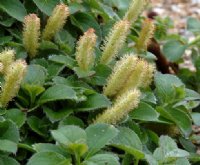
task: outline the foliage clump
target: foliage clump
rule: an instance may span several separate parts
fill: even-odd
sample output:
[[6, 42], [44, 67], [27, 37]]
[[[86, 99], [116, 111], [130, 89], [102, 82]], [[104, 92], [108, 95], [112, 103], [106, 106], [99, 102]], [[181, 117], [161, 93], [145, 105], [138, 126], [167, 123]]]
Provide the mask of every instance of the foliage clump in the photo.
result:
[[[161, 164], [180, 165], [184, 163], [187, 165], [196, 163], [200, 161], [199, 156], [195, 153], [197, 149], [195, 145], [199, 137], [193, 134], [192, 123], [199, 124], [197, 119], [199, 115], [198, 111], [200, 100], [198, 85], [194, 89], [188, 81], [187, 77], [193, 77], [194, 82], [199, 82], [197, 76], [199, 72], [199, 51], [196, 45], [199, 41], [199, 37], [190, 43], [179, 36], [169, 36], [166, 28], [170, 26], [169, 19], [162, 19], [157, 17], [152, 20], [143, 16], [142, 12], [150, 2], [146, 0], [106, 1], [102, 0], [68, 1], [63, 1], [59, 5], [58, 1], [52, 0], [42, 2], [35, 0], [15, 0], [12, 4], [0, 2], [2, 18], [0, 35], [5, 42], [0, 42], [0, 80], [1, 84], [0, 99], [0, 162], [6, 165], [9, 161], [13, 165], [25, 164], [30, 165], [53, 165], [57, 164], [74, 165], [101, 165], [105, 164], [112, 165], [148, 164], [157, 165]], [[163, 72], [160, 67], [168, 67], [167, 71], [172, 71], [180, 61], [182, 54], [187, 48], [192, 50], [197, 71], [192, 73], [180, 68], [176, 75]], [[11, 7], [17, 6], [22, 9], [14, 14]], [[164, 47], [160, 47], [159, 43], [164, 43]], [[192, 24], [196, 21], [189, 19]], [[191, 29], [197, 33], [190, 24]], [[184, 84], [178, 76], [182, 77]]]

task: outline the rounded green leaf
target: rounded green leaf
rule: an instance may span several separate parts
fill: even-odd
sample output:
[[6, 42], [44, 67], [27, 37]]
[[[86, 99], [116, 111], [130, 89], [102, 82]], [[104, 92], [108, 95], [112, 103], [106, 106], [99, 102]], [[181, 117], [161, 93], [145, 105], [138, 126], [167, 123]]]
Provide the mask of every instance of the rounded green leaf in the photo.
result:
[[192, 118], [195, 125], [200, 126], [200, 113], [194, 112], [192, 114]]
[[59, 146], [54, 144], [48, 143], [37, 143], [33, 145], [34, 150], [36, 150], [36, 152], [55, 152], [65, 156], [65, 157], [69, 155], [66, 154], [68, 153], [64, 151], [66, 150], [64, 150]]
[[41, 120], [41, 119], [35, 116], [30, 116], [27, 121], [28, 124], [31, 129], [36, 133], [44, 137], [48, 136], [47, 135], [46, 124], [47, 124], [45, 120]]
[[142, 102], [141, 102], [138, 107], [139, 108], [134, 109], [130, 114], [131, 118], [144, 121], [157, 121], [158, 119], [159, 114], [156, 111], [153, 107], [146, 103]]
[[199, 32], [200, 30], [200, 23], [199, 19], [191, 17], [189, 17], [187, 21], [187, 29], [192, 32]]
[[15, 124], [16, 122], [16, 125], [20, 128], [25, 122], [26, 118], [26, 114], [20, 110], [18, 109], [11, 109], [7, 110], [7, 111], [5, 115], [5, 118], [12, 120]]
[[10, 152], [16, 154], [17, 150], [17, 144], [9, 140], [1, 140], [0, 138], [0, 145], [1, 143], [0, 148], [1, 151]]
[[1, 0], [0, 3], [0, 8], [4, 9], [2, 10], [4, 11], [9, 15], [14, 18], [22, 22], [24, 19], [24, 18], [27, 14], [26, 10], [22, 3], [21, 4], [20, 0]]
[[53, 137], [62, 147], [67, 149], [69, 151], [67, 152], [73, 153], [71, 154], [78, 153], [79, 155], [83, 155], [87, 150], [88, 149], [87, 144], [87, 136], [85, 131], [77, 126], [69, 125], [70, 126], [66, 126], [60, 127], [60, 128], [56, 130], [52, 130], [51, 133]]
[[167, 59], [172, 62], [176, 62], [181, 59], [181, 58], [185, 51], [187, 47], [178, 41], [170, 41], [166, 43], [163, 48], [163, 52]]
[[55, 111], [47, 107], [44, 107], [43, 110], [44, 111], [46, 115], [49, 119], [51, 122], [59, 121], [65, 118], [70, 115], [73, 111], [73, 109], [69, 109], [65, 108], [61, 109]]
[[5, 121], [0, 121], [0, 139], [6, 139], [14, 142], [17, 143], [19, 142], [19, 132], [17, 127], [15, 123], [9, 120], [3, 120]]
[[173, 75], [167, 74], [165, 74], [157, 73], [155, 76], [156, 93], [156, 94], [161, 102], [166, 103], [171, 102], [169, 101], [174, 101], [174, 100], [176, 96], [175, 86], [176, 87], [184, 86], [184, 85], [179, 78]]
[[111, 145], [115, 147], [123, 150], [132, 155], [138, 159], [143, 159], [145, 156], [143, 152], [142, 151], [142, 144], [139, 138], [136, 133], [132, 130], [128, 128], [124, 127], [121, 127], [120, 126], [118, 135], [112, 140]]
[[74, 90], [72, 88], [65, 85], [59, 84], [61, 85], [55, 85], [47, 89], [42, 95], [39, 100], [39, 104], [43, 104], [47, 102], [59, 100], [74, 99], [76, 99], [76, 94]]
[[101, 94], [95, 93], [97, 94], [94, 94], [87, 96], [87, 100], [86, 101], [81, 103], [79, 106], [78, 111], [89, 111], [98, 109], [102, 108], [106, 108], [110, 106], [111, 104], [110, 100], [108, 98]]
[[66, 162], [65, 165], [70, 165], [69, 161], [62, 155], [58, 153], [54, 152], [41, 152], [34, 154], [29, 160], [27, 164], [28, 165], [53, 165], [60, 164]]
[[40, 85], [42, 86], [45, 82], [45, 81], [47, 74], [46, 69], [43, 67], [42, 66], [33, 64], [34, 65], [29, 65], [28, 68], [28, 70], [26, 74], [22, 84], [27, 84], [31, 85], [29, 84], [36, 85]]
[[60, 1], [58, 0], [33, 0], [33, 1], [37, 6], [40, 10], [49, 16], [50, 16], [54, 8]]
[[86, 130], [87, 138], [87, 142], [89, 149], [87, 157], [92, 155], [98, 151], [102, 148], [111, 140], [118, 134], [118, 131], [114, 126], [106, 124], [95, 124], [88, 126]]
[[10, 157], [1, 155], [0, 158], [0, 165], [20, 165], [16, 160]]
[[119, 158], [113, 155], [109, 154], [98, 154], [96, 155], [95, 155], [91, 157], [85, 161], [84, 160], [83, 165], [120, 165], [119, 160], [118, 162]]

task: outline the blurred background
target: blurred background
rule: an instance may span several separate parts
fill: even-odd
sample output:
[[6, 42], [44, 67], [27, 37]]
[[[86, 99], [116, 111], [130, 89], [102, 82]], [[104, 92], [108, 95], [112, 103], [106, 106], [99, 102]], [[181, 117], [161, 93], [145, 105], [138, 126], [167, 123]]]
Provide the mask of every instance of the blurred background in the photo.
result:
[[189, 17], [194, 17], [200, 19], [200, 0], [151, 0], [152, 2], [152, 10], [156, 12], [159, 16], [165, 17], [169, 16], [173, 21], [174, 23], [174, 27], [173, 32], [177, 32], [181, 34], [185, 33], [186, 24], [188, 16]]

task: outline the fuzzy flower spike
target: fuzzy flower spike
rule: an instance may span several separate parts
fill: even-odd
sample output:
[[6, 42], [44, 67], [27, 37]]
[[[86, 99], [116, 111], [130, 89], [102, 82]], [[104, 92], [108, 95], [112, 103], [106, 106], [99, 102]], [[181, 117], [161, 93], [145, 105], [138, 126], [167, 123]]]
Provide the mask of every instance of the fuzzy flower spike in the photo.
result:
[[147, 4], [149, 0], [132, 0], [132, 1], [129, 8], [124, 17], [124, 19], [128, 21], [132, 24], [134, 22], [135, 22], [139, 15], [139, 13], [140, 15], [143, 9], [144, 9]]
[[64, 4], [60, 4], [56, 6], [53, 11], [51, 16], [49, 18], [47, 22], [47, 25], [46, 25], [42, 35], [42, 38], [45, 40], [51, 40], [58, 31], [62, 29], [65, 23], [67, 18], [69, 15], [69, 11], [68, 7]]
[[21, 60], [16, 60], [18, 61], [13, 62], [9, 67], [6, 74], [5, 75], [5, 81], [3, 86], [2, 89], [0, 96], [0, 107], [6, 107], [9, 101], [11, 101], [17, 94], [19, 90], [21, 82], [24, 77], [26, 70], [27, 66], [26, 62]]
[[154, 75], [154, 74], [156, 70], [156, 68], [154, 64], [148, 64], [146, 69], [143, 73], [142, 81], [141, 86], [143, 88], [145, 88], [149, 86], [152, 82]]
[[26, 16], [24, 20], [23, 38], [23, 43], [26, 50], [31, 58], [35, 57], [37, 53], [37, 50], [39, 46], [40, 29], [40, 20], [37, 16], [36, 14], [31, 14], [27, 16]]
[[89, 29], [84, 34], [84, 35], [80, 37], [80, 39], [77, 44], [76, 53], [76, 59], [80, 68], [85, 71], [89, 70], [94, 64], [95, 57], [94, 52], [94, 50], [96, 43], [97, 36], [95, 34], [95, 30], [91, 28]]
[[138, 51], [146, 51], [147, 49], [148, 43], [149, 45], [150, 40], [153, 36], [155, 28], [155, 26], [152, 20], [150, 19], [146, 19], [143, 24], [142, 31], [140, 32], [138, 40], [136, 44], [136, 47]]
[[6, 73], [9, 66], [14, 60], [15, 56], [15, 54], [14, 50], [8, 49], [4, 50], [4, 51], [0, 53], [0, 59], [1, 67], [0, 66], [1, 70], [0, 68], [2, 74], [5, 74]]
[[154, 69], [155, 71], [154, 65], [149, 63], [145, 60], [143, 59], [139, 59], [138, 57], [137, 62], [134, 68], [134, 69], [131, 73], [129, 77], [128, 77], [126, 82], [125, 82], [123, 86], [120, 90], [117, 95], [120, 95], [130, 90], [136, 89], [139, 88], [145, 88], [149, 86], [151, 84], [153, 75], [154, 75]]
[[111, 108], [109, 108], [103, 112], [103, 113], [98, 116], [94, 122], [95, 123], [101, 123], [116, 124], [125, 117], [126, 117], [131, 110], [137, 107], [140, 99], [140, 94], [139, 90], [132, 90], [125, 93], [116, 99], [115, 103], [114, 104]]
[[100, 61], [100, 63], [105, 64], [109, 64], [109, 63], [118, 53], [121, 49], [124, 44], [128, 34], [129, 33], [130, 25], [129, 21], [125, 20], [120, 20], [122, 21], [117, 22], [111, 30], [106, 38], [106, 39], [103, 46], [102, 47], [103, 52]]
[[134, 69], [137, 59], [134, 55], [125, 55], [125, 56], [121, 58], [121, 60], [116, 63], [112, 73], [108, 79], [107, 84], [104, 88], [104, 91], [103, 91], [105, 95], [111, 97], [115, 96], [124, 85], [130, 76], [132, 72]]

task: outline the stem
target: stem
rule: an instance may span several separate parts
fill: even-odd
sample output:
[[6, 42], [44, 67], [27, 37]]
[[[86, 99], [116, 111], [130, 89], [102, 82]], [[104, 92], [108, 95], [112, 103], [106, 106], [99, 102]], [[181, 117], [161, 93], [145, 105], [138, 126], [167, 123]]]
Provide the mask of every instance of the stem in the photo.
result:
[[137, 159], [134, 161], [134, 165], [138, 165], [139, 163], [139, 159]]
[[80, 161], [80, 157], [79, 154], [78, 155], [75, 151], [75, 155], [76, 165], [81, 165]]
[[35, 150], [30, 146], [26, 144], [20, 143], [18, 143], [18, 148], [20, 148], [24, 149], [33, 153], [35, 153]]

